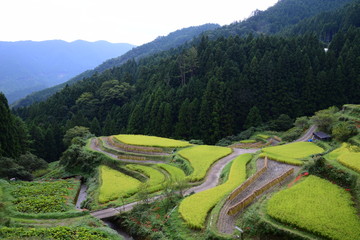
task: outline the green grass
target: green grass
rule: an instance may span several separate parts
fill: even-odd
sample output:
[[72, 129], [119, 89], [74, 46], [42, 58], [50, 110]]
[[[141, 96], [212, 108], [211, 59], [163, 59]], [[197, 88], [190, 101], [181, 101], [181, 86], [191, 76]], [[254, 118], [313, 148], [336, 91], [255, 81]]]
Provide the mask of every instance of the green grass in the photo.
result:
[[126, 165], [126, 169], [127, 168], [134, 171], [137, 171], [147, 176], [150, 179], [146, 182], [147, 186], [147, 190], [150, 192], [154, 192], [159, 190], [162, 188], [162, 184], [164, 183], [166, 179], [164, 174], [160, 172], [160, 171], [148, 166], [139, 165], [135, 164], [130, 164]]
[[121, 134], [123, 135], [116, 135], [115, 138], [120, 141], [126, 144], [132, 145], [147, 146], [156, 147], [169, 148], [186, 147], [191, 146], [191, 144], [185, 141], [176, 140], [167, 138], [157, 137], [153, 136], [137, 135], [125, 135]]
[[297, 143], [293, 143], [284, 145], [263, 148], [260, 157], [264, 157], [266, 156], [271, 159], [277, 161], [295, 165], [302, 165], [303, 163], [304, 162], [300, 160], [312, 155], [324, 152], [324, 150], [313, 143], [307, 142], [295, 142]]
[[357, 214], [357, 210], [353, 206], [352, 198], [351, 194], [338, 186], [316, 176], [310, 176], [292, 187], [276, 193], [269, 201], [267, 207], [267, 213], [272, 217], [281, 222], [302, 228], [318, 235], [332, 239], [350, 240], [359, 239], [360, 220]]
[[246, 180], [246, 164], [251, 160], [252, 156], [251, 154], [242, 154], [234, 160], [232, 165], [230, 171], [228, 179], [225, 183], [215, 187], [192, 195], [184, 199], [181, 203], [179, 207], [179, 211], [182, 217], [187, 223], [190, 227], [195, 228], [203, 228], [208, 213], [221, 199]]
[[101, 183], [99, 197], [99, 203], [103, 203], [123, 197], [127, 197], [137, 192], [138, 189], [141, 184], [142, 183], [138, 180], [106, 166], [100, 166], [100, 173]]
[[205, 177], [208, 170], [213, 163], [222, 158], [230, 154], [233, 151], [229, 148], [216, 146], [200, 145], [201, 146], [196, 146], [179, 151], [180, 156], [184, 158], [189, 161], [194, 171], [186, 178], [190, 181], [197, 181], [201, 180]]
[[186, 177], [186, 176], [183, 170], [179, 168], [168, 164], [160, 163], [160, 164], [155, 165], [163, 169], [167, 172], [169, 173], [171, 180], [176, 182], [177, 181], [181, 181], [185, 179]]

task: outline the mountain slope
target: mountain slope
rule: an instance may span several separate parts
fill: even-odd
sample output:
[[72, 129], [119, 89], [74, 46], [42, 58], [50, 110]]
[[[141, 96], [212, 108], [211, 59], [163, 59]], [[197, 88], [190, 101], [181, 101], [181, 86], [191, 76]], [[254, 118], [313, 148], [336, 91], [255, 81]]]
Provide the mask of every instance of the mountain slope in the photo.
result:
[[318, 1], [310, 0], [280, 0], [278, 3], [264, 11], [255, 11], [252, 16], [245, 20], [228, 25], [209, 33], [209, 37], [212, 38], [225, 37], [237, 35], [243, 35], [251, 33], [256, 34], [275, 34], [280, 32], [286, 28], [293, 26], [305, 19], [315, 16], [320, 13], [334, 10], [340, 8], [353, 0], [316, 0]]
[[215, 24], [206, 24], [200, 26], [190, 27], [175, 31], [164, 37], [159, 37], [153, 41], [135, 48], [122, 55], [118, 54], [116, 58], [112, 58], [106, 61], [95, 68], [90, 70], [90, 68], [86, 71], [76, 76], [64, 83], [53, 87], [36, 92], [24, 98], [12, 105], [13, 108], [27, 106], [31, 103], [44, 100], [48, 97], [52, 95], [63, 88], [68, 84], [70, 85], [86, 77], [90, 77], [97, 72], [102, 72], [107, 69], [114, 67], [119, 66], [132, 59], [138, 60], [146, 56], [159, 52], [171, 49], [183, 44], [204, 32], [210, 30], [220, 27], [219, 25]]
[[96, 66], [111, 57], [120, 55], [131, 49], [134, 45], [119, 43], [115, 44], [103, 41], [94, 42], [76, 41], [70, 43], [59, 40], [36, 42], [30, 41], [8, 42], [0, 42], [0, 91], [4, 92], [10, 103], [34, 91], [46, 88], [61, 83], [85, 70]]

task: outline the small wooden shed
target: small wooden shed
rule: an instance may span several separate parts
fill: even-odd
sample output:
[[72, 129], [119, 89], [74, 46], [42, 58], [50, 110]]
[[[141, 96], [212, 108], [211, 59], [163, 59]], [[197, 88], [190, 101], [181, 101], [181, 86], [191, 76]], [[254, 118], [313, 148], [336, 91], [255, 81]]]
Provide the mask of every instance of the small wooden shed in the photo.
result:
[[324, 141], [331, 140], [331, 136], [323, 132], [319, 132], [321, 131], [317, 132], [314, 132], [313, 135], [314, 138], [320, 140]]

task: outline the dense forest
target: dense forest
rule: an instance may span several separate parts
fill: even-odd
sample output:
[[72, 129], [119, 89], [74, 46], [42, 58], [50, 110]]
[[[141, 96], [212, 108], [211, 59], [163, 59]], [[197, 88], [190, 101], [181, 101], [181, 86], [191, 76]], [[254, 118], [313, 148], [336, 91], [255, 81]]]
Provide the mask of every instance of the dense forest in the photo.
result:
[[[256, 10], [249, 18], [242, 21], [236, 21], [232, 24], [221, 27], [216, 24], [205, 24], [200, 26], [181, 29], [171, 33], [167, 36], [163, 37], [159, 37], [153, 41], [135, 48], [123, 55], [116, 58], [110, 59], [94, 69], [86, 71], [71, 79], [67, 82], [32, 94], [12, 105], [13, 108], [27, 106], [35, 102], [44, 100], [58, 91], [65, 87], [66, 83], [70, 85], [84, 78], [90, 77], [96, 72], [100, 73], [110, 68], [119, 66], [132, 59], [138, 60], [143, 57], [173, 48], [175, 48], [187, 42], [193, 42], [200, 41], [202, 35], [208, 36], [210, 40], [215, 40], [221, 37], [238, 36], [245, 36], [250, 33], [255, 35], [262, 34], [270, 35], [275, 34], [282, 34], [293, 35], [315, 32], [323, 42], [330, 42], [332, 37], [344, 24], [333, 24], [335, 23], [344, 23], [339, 19], [350, 19], [348, 15], [356, 15], [356, 11], [352, 11], [353, 14], [349, 14], [352, 9], [357, 9], [351, 5], [336, 16], [329, 14], [329, 11], [338, 9], [352, 0], [322, 0], [318, 1], [308, 0], [282, 0], [265, 11], [260, 11]], [[312, 20], [322, 13], [327, 17], [322, 21], [317, 19]], [[345, 28], [349, 25], [347, 20]], [[311, 22], [306, 21], [312, 18]]]
[[100, 73], [108, 69], [122, 65], [128, 61], [133, 59], [137, 60], [150, 55], [156, 53], [178, 47], [183, 44], [197, 36], [206, 31], [212, 30], [221, 27], [217, 24], [205, 24], [200, 26], [184, 28], [173, 32], [165, 36], [159, 37], [154, 40], [150, 42], [134, 48], [119, 56], [114, 58], [109, 59], [104, 62], [95, 68], [94, 69], [90, 69], [81, 73], [67, 81], [61, 84], [35, 92], [18, 101], [11, 105], [14, 108], [16, 108], [30, 105], [35, 102], [42, 101], [46, 99], [50, 96], [64, 88], [66, 85], [70, 85], [85, 78], [90, 77], [96, 73]]
[[[118, 68], [114, 68], [99, 75], [95, 75], [61, 91], [45, 102], [39, 103], [25, 109], [20, 109], [16, 112], [27, 121], [30, 127], [30, 133], [35, 141], [33, 147], [40, 157], [56, 160], [62, 150], [61, 139], [55, 139], [65, 130], [78, 125], [88, 127], [95, 135], [109, 135], [119, 133], [138, 133], [187, 139], [201, 139], [208, 143], [215, 143], [225, 136], [232, 135], [244, 130], [244, 124], [252, 108], [256, 107], [263, 121], [277, 119], [282, 113], [292, 118], [313, 113], [320, 108], [352, 102], [358, 102], [360, 98], [360, 58], [360, 30], [351, 27], [347, 32], [339, 32], [325, 53], [323, 44], [313, 35], [288, 38], [265, 36], [255, 38], [250, 35], [246, 38], [234, 37], [220, 39], [216, 41], [209, 41], [204, 37], [198, 45], [163, 53], [139, 62], [131, 61]], [[45, 156], [51, 152], [54, 156]]]
[[[65, 88], [44, 102], [34, 104], [29, 107], [15, 110], [16, 114], [25, 120], [32, 140], [29, 147], [36, 155], [49, 161], [57, 161], [65, 148], [62, 138], [67, 130], [76, 126], [88, 127], [92, 133], [98, 136], [122, 133], [137, 133], [184, 139], [199, 139], [209, 144], [214, 144], [224, 137], [236, 134], [250, 127], [265, 123], [269, 129], [282, 130], [281, 122], [288, 122], [297, 117], [311, 114], [320, 109], [360, 100], [360, 32], [356, 18], [347, 17], [348, 21], [334, 33], [330, 44], [322, 41], [318, 32], [285, 35], [267, 35], [251, 34], [244, 36], [219, 37], [213, 40], [206, 35], [199, 39], [176, 48], [161, 52], [139, 60], [130, 60], [122, 65], [93, 75]], [[334, 16], [334, 12], [349, 16], [348, 11], [359, 5], [359, 1], [355, 1], [351, 5], [332, 12], [327, 12], [328, 16]], [[323, 24], [322, 18], [313, 18], [312, 25], [319, 19], [319, 24]]]

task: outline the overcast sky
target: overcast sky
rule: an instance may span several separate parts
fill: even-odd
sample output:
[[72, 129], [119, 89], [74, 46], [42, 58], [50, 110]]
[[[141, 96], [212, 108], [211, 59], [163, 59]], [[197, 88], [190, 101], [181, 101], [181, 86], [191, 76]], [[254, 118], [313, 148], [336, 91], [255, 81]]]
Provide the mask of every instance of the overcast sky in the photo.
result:
[[140, 45], [152, 41], [158, 36], [164, 36], [176, 30], [187, 27], [201, 25], [207, 23], [214, 23], [225, 25], [247, 18], [255, 9], [264, 10], [275, 4], [279, 0], [252, 0], [248, 1], [242, 0], [0, 0], [0, 41], [9, 41], [30, 40], [37, 41], [59, 39], [67, 41], [72, 41], [80, 39], [90, 41], [104, 40], [116, 43], [120, 42]]

